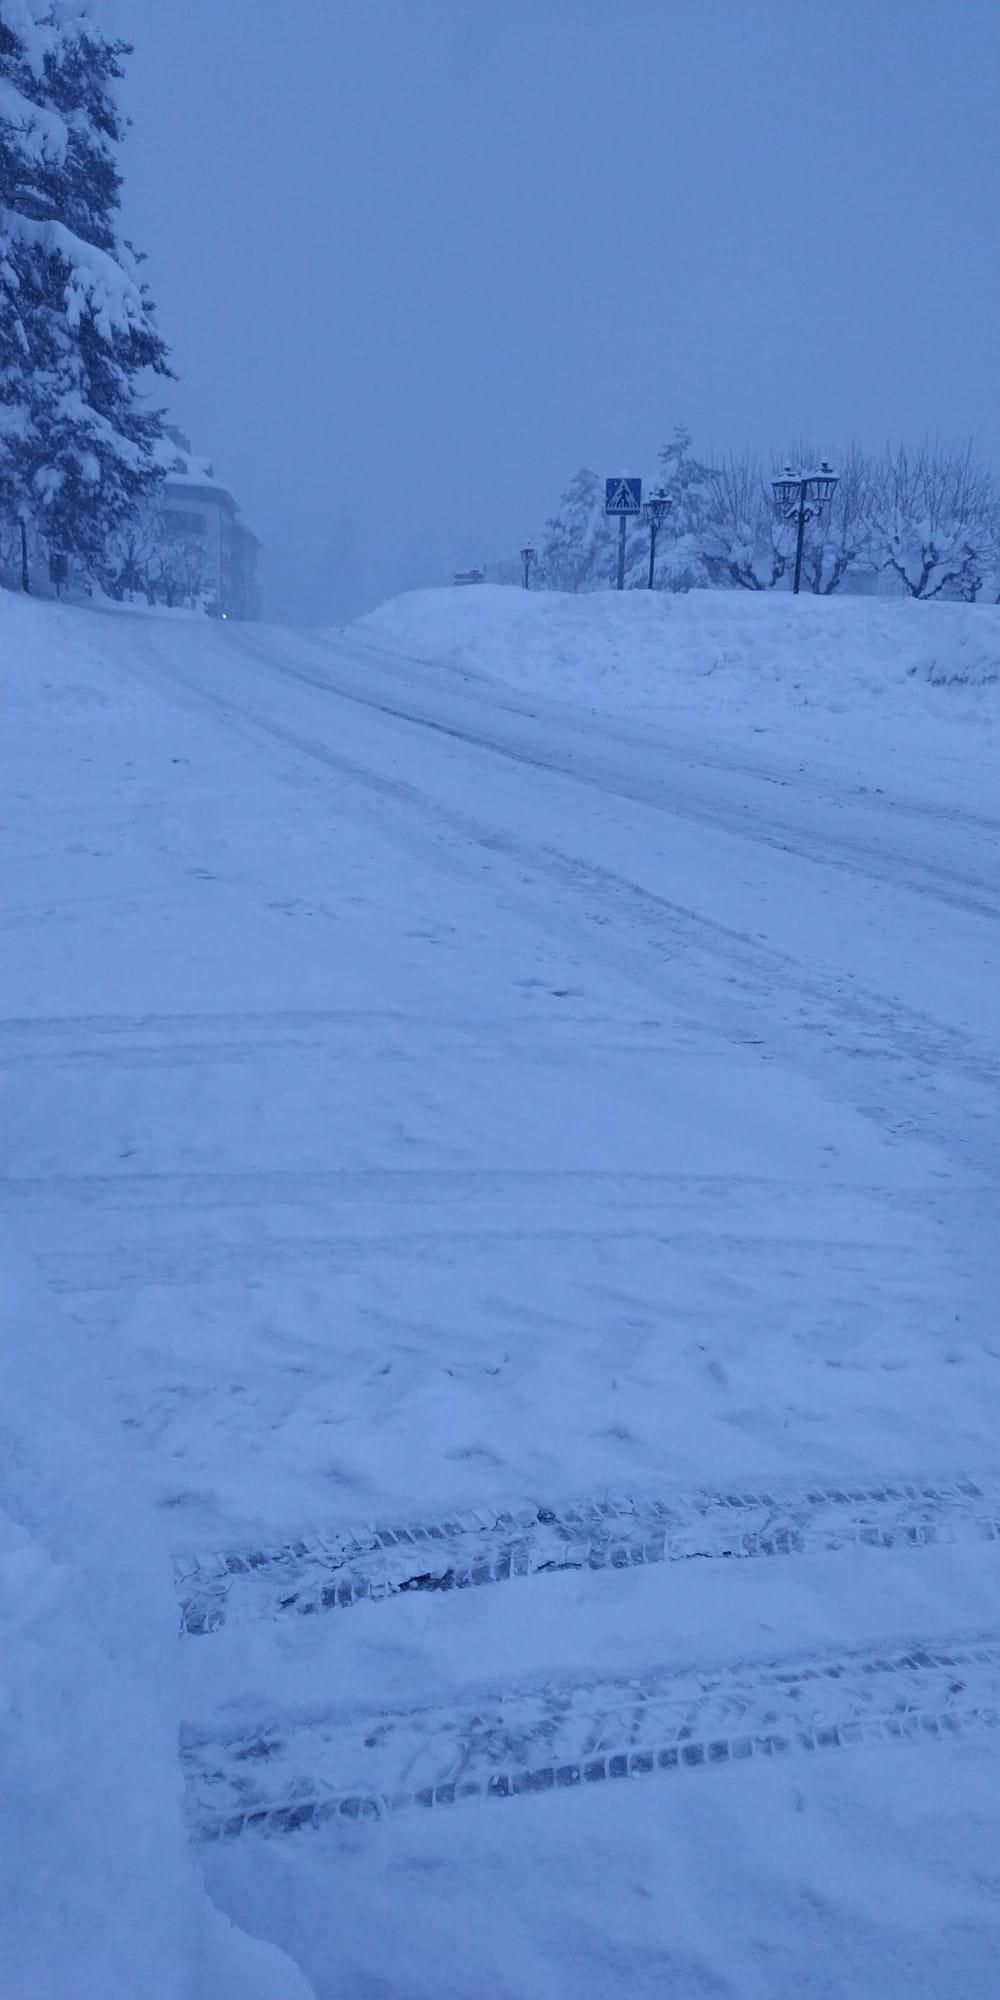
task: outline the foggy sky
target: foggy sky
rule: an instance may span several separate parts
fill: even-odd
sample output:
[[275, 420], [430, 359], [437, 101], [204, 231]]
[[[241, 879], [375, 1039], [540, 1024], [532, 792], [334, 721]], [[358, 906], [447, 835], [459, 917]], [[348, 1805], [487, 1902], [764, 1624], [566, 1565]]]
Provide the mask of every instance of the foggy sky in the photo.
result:
[[122, 96], [134, 123], [124, 154], [126, 228], [140, 248], [180, 379], [170, 392], [172, 413], [232, 487], [262, 540], [267, 616], [334, 623], [399, 588], [447, 579], [453, 564], [495, 558], [537, 534], [576, 467], [647, 474], [675, 421], [686, 421], [703, 451], [779, 444], [805, 433], [824, 450], [853, 438], [974, 437], [1000, 467], [997, 364], [1000, 30], [999, 0], [993, 0], [608, 0], [102, 0], [101, 17], [135, 43]]

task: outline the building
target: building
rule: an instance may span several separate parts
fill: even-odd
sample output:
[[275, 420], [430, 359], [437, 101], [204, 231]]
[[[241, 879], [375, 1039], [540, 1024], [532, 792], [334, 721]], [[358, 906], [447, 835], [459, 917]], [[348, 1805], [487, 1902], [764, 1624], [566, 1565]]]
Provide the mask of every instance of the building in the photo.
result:
[[193, 455], [189, 441], [178, 429], [167, 429], [166, 476], [157, 497], [165, 534], [178, 558], [178, 568], [186, 573], [184, 596], [201, 595], [211, 615], [236, 619], [253, 619], [261, 616], [258, 576], [259, 540], [242, 519], [231, 491], [216, 478], [211, 461]]

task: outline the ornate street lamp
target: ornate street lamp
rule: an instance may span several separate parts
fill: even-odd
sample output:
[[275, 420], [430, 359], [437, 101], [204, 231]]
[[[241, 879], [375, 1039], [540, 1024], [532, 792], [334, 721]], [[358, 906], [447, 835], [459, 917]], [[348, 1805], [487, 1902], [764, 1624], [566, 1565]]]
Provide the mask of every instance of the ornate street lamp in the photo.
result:
[[649, 548], [648, 588], [652, 589], [654, 585], [655, 558], [657, 538], [661, 527], [673, 505], [673, 498], [660, 487], [655, 489], [645, 503], [643, 509], [649, 528], [650, 541]]
[[772, 481], [776, 508], [786, 522], [797, 522], [797, 535], [793, 593], [799, 594], [805, 525], [817, 517], [832, 499], [839, 477], [824, 458], [814, 471], [797, 470], [789, 465]]
[[527, 545], [520, 550], [520, 554], [523, 568], [523, 586], [525, 590], [530, 589], [530, 579], [531, 569], [536, 557], [536, 550], [532, 545]]

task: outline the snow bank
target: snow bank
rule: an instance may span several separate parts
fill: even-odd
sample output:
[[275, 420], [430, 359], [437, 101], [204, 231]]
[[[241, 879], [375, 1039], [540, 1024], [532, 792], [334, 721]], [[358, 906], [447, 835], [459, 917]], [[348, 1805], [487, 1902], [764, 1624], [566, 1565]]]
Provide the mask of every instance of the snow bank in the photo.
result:
[[681, 719], [724, 733], [751, 726], [759, 733], [775, 731], [802, 748], [887, 751], [903, 739], [931, 763], [943, 757], [965, 760], [972, 737], [979, 751], [995, 750], [1000, 716], [1000, 606], [722, 591], [567, 594], [482, 586], [419, 591], [396, 598], [349, 627], [351, 636], [432, 662], [500, 678], [523, 688], [612, 712], [639, 712], [673, 722]]
[[189, 1855], [182, 1823], [173, 1676], [177, 1621], [163, 1549], [130, 1477], [125, 1445], [100, 1406], [97, 1357], [71, 1323], [59, 1324], [56, 1307], [14, 1250], [3, 1243], [0, 1331], [0, 1991], [19, 2000], [246, 2000], [305, 2000], [309, 1989], [282, 1954], [236, 1930], [208, 1901]]

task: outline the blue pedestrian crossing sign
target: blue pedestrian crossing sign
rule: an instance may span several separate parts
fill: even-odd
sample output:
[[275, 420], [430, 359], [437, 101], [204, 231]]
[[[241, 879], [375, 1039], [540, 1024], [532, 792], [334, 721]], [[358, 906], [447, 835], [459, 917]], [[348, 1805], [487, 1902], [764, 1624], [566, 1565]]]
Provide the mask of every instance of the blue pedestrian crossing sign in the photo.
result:
[[608, 478], [605, 482], [605, 504], [604, 511], [606, 516], [619, 516], [636, 515], [641, 513], [642, 478], [629, 478]]

